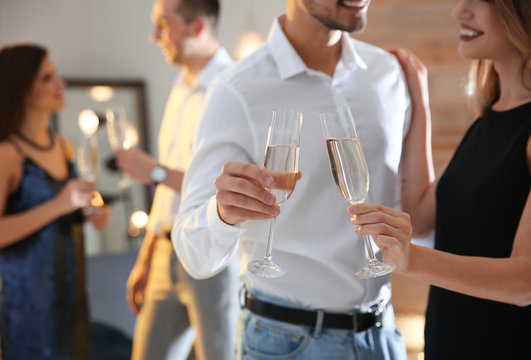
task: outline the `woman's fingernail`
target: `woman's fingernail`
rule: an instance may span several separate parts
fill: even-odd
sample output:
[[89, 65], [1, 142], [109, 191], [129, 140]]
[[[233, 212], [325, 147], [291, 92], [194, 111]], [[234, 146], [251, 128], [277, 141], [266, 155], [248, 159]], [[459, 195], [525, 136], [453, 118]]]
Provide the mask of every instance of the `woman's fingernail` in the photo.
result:
[[268, 186], [272, 185], [273, 181], [273, 178], [271, 176], [267, 176], [264, 180], [265, 185]]

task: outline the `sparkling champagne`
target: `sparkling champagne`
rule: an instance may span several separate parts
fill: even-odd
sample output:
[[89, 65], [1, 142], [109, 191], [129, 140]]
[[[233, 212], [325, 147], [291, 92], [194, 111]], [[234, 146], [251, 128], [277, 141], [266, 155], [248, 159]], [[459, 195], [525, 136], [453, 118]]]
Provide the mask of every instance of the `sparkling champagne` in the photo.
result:
[[82, 144], [79, 145], [77, 149], [77, 159], [76, 157], [77, 167], [81, 178], [91, 181], [95, 181], [99, 168], [99, 163], [97, 143], [91, 138], [86, 138], [82, 140]]
[[361, 148], [361, 145], [358, 138], [327, 138], [326, 143], [332, 176], [341, 195], [352, 204], [363, 202], [368, 194], [369, 186], [369, 174]]
[[277, 198], [276, 204], [279, 205], [283, 204], [291, 195], [297, 181], [299, 156], [300, 146], [285, 146], [276, 145], [267, 147], [264, 162], [264, 167], [270, 169], [274, 169], [273, 174], [275, 181], [274, 186], [268, 190]]

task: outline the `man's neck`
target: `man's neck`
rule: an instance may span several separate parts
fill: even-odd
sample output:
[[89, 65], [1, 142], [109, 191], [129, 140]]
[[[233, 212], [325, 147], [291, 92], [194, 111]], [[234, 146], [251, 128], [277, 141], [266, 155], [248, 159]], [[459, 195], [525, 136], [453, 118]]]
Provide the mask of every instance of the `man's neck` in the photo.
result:
[[301, 58], [309, 68], [319, 71], [332, 76], [341, 55], [341, 32], [337, 30], [331, 30], [307, 13], [297, 8], [288, 8], [286, 16], [283, 16], [278, 20], [286, 36]]
[[205, 66], [209, 63], [219, 49], [219, 43], [216, 42], [211, 44], [203, 49], [203, 50], [185, 59], [181, 65], [185, 81], [190, 86], [194, 86], [197, 82], [200, 75]]

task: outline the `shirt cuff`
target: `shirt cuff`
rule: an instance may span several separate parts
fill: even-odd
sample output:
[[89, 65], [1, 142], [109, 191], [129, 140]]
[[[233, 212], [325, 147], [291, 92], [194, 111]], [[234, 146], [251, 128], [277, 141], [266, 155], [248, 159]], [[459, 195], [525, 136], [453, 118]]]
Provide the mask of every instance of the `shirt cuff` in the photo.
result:
[[217, 208], [217, 203], [215, 195], [208, 200], [207, 207], [207, 222], [209, 227], [209, 231], [216, 240], [221, 244], [225, 246], [231, 246], [247, 231], [241, 228], [239, 224], [234, 225], [230, 225], [222, 221], [219, 215]]

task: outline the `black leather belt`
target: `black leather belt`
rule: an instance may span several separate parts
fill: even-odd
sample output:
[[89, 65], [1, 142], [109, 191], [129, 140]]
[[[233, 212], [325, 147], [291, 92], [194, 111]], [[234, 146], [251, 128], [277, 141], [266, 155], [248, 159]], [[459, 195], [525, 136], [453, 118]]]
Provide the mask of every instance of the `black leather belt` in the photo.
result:
[[[318, 312], [292, 308], [281, 306], [260, 300], [245, 292], [245, 307], [255, 314], [268, 318], [297, 325], [304, 325], [312, 327], [316, 326], [318, 317]], [[380, 327], [382, 323], [382, 316], [383, 308], [380, 306], [375, 306], [372, 312], [355, 312], [351, 314], [333, 313], [323, 313], [322, 328], [348, 329], [357, 332], [362, 332], [374, 326]]]

